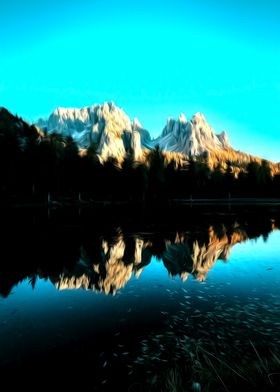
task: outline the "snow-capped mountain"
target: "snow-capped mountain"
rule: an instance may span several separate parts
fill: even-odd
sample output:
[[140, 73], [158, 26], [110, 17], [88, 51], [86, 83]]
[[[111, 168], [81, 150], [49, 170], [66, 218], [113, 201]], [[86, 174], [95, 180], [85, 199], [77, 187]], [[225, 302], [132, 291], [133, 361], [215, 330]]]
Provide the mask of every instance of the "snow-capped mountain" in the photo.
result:
[[93, 142], [98, 143], [98, 152], [104, 161], [109, 157], [122, 158], [129, 149], [133, 151], [136, 159], [141, 158], [144, 149], [150, 149], [157, 145], [163, 150], [171, 152], [176, 152], [185, 154], [198, 155], [204, 152], [226, 150], [229, 148], [229, 141], [225, 132], [218, 134], [211, 128], [201, 113], [195, 114], [189, 122], [182, 113], [177, 121], [169, 118], [160, 136], [153, 140], [148, 131], [144, 129], [140, 122], [136, 118], [131, 122], [129, 118], [122, 109], [115, 106], [113, 102], [107, 103], [95, 105], [78, 109], [71, 108], [67, 109], [63, 108], [57, 108], [50, 116], [47, 120], [39, 120], [37, 124], [41, 129], [49, 133], [57, 132], [66, 136], [72, 136], [81, 148], [86, 148]]
[[95, 105], [79, 109], [73, 108], [57, 108], [50, 116], [47, 120], [39, 120], [37, 125], [43, 130], [45, 130], [49, 133], [56, 132], [68, 136], [72, 136], [81, 148], [87, 148], [92, 142], [97, 143], [100, 156], [105, 160], [109, 157], [114, 157], [118, 159], [123, 157], [128, 149], [132, 148], [137, 158], [141, 151], [141, 139], [139, 131], [133, 131], [129, 117], [123, 111], [111, 103], [106, 102], [102, 105]]
[[193, 116], [191, 120], [187, 121], [185, 116], [182, 113], [177, 121], [171, 118], [168, 119], [165, 127], [162, 132], [161, 136], [154, 140], [154, 143], [159, 145], [162, 150], [183, 153], [189, 155], [198, 155], [206, 151], [213, 150], [222, 150], [227, 149], [230, 147], [228, 139], [225, 132], [218, 134], [210, 127], [201, 113], [198, 113]]

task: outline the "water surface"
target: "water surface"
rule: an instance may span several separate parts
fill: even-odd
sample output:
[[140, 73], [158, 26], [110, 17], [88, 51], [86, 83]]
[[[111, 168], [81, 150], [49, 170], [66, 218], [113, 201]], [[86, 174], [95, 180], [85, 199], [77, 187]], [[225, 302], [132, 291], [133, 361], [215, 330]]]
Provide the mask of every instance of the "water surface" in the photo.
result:
[[197, 356], [197, 350], [211, 350], [211, 354], [227, 363], [242, 359], [251, 362], [257, 353], [280, 352], [280, 233], [275, 219], [269, 214], [258, 221], [253, 214], [245, 218], [235, 214], [221, 215], [215, 214], [188, 220], [184, 229], [156, 230], [126, 231], [120, 226], [100, 231], [78, 226], [53, 224], [40, 227], [35, 223], [9, 227], [3, 240], [0, 271], [0, 367], [2, 375], [23, 373], [29, 375], [44, 371], [48, 379], [57, 374], [65, 383], [65, 367], [68, 375], [73, 374], [86, 389], [97, 390], [121, 386], [126, 390], [156, 384], [162, 374], [190, 355]]

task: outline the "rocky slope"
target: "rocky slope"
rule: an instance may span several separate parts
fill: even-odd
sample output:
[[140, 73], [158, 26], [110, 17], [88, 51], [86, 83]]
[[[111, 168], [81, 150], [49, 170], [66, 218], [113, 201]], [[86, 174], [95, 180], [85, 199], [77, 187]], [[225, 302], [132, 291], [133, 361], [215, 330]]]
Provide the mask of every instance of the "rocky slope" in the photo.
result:
[[162, 132], [161, 136], [154, 140], [154, 144], [158, 144], [162, 150], [181, 153], [188, 155], [198, 155], [208, 151], [226, 150], [230, 148], [230, 144], [225, 132], [220, 134], [216, 134], [206, 121], [204, 117], [201, 113], [198, 113], [193, 116], [191, 120], [188, 122], [182, 113], [177, 121], [171, 118], [168, 119], [165, 127]]
[[140, 135], [138, 131], [133, 131], [129, 117], [120, 109], [115, 106], [114, 103], [105, 103], [102, 105], [95, 105], [78, 109], [72, 108], [68, 109], [62, 108], [57, 108], [50, 116], [47, 120], [39, 120], [37, 125], [43, 130], [49, 133], [55, 132], [67, 136], [72, 136], [81, 148], [86, 148], [92, 143], [98, 144], [98, 152], [102, 159], [106, 160], [109, 157], [114, 157], [120, 159], [124, 156], [126, 151], [131, 148], [135, 152], [136, 158], [141, 152]]
[[[40, 119], [35, 126], [27, 123], [17, 116], [12, 115], [7, 109], [0, 107], [0, 137], [9, 144], [9, 140], [23, 151], [43, 138], [44, 134], [50, 134], [55, 132], [64, 136], [72, 136], [80, 148], [81, 154], [87, 154], [87, 147], [94, 143], [97, 147], [97, 152], [102, 161], [106, 161], [110, 157], [116, 158], [118, 162], [122, 161], [128, 151], [133, 153], [135, 160], [145, 161], [149, 151], [157, 145], [162, 149], [167, 163], [173, 160], [179, 164], [185, 164], [189, 155], [195, 155], [206, 154], [210, 168], [212, 168], [219, 164], [226, 169], [227, 161], [231, 162], [232, 169], [236, 172], [245, 169], [247, 164], [253, 161], [261, 163], [261, 158], [255, 157], [247, 153], [237, 151], [232, 148], [225, 132], [216, 134], [207, 122], [202, 114], [197, 112], [188, 122], [182, 113], [178, 120], [168, 119], [167, 123], [159, 137], [152, 139], [149, 133], [136, 118], [131, 122], [124, 111], [117, 107], [112, 103], [105, 103], [101, 105], [95, 105], [79, 109], [69, 108], [71, 109], [57, 108], [47, 120]], [[280, 173], [280, 163], [269, 163], [273, 174]]]
[[69, 108], [71, 109], [58, 108], [53, 112], [47, 120], [39, 120], [37, 124], [41, 129], [49, 133], [57, 132], [66, 136], [72, 136], [77, 142], [81, 148], [86, 148], [93, 142], [98, 143], [98, 152], [103, 160], [107, 159], [109, 156], [121, 159], [129, 149], [133, 151], [136, 159], [141, 159], [143, 153], [143, 149], [150, 149], [158, 145], [162, 150], [173, 153], [181, 153], [187, 155], [198, 155], [205, 152], [218, 151], [226, 151], [230, 149], [229, 141], [225, 133], [216, 134], [206, 121], [204, 117], [201, 113], [195, 114], [189, 122], [182, 113], [178, 120], [168, 119], [167, 123], [160, 136], [156, 139], [152, 139], [148, 131], [143, 128], [139, 121], [135, 119], [131, 122], [129, 118], [124, 111], [117, 107], [112, 102], [101, 105], [95, 105], [78, 109]]

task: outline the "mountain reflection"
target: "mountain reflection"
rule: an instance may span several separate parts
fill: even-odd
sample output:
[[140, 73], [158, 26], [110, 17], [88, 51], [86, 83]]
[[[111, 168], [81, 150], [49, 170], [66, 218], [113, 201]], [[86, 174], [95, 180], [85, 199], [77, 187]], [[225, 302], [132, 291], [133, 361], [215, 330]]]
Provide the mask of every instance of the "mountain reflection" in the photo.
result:
[[31, 226], [16, 236], [8, 230], [2, 242], [2, 254], [0, 268], [0, 294], [5, 297], [9, 295], [13, 287], [25, 279], [29, 279], [31, 285], [35, 287], [37, 277], [48, 279], [53, 283], [58, 290], [71, 289], [83, 289], [113, 294], [125, 286], [132, 276], [139, 277], [141, 273], [150, 263], [153, 256], [162, 262], [170, 276], [180, 276], [184, 282], [190, 274], [200, 281], [206, 280], [208, 272], [218, 260], [227, 261], [233, 246], [239, 243], [262, 236], [265, 240], [271, 231], [277, 229], [277, 224], [270, 216], [259, 221], [244, 219], [234, 216], [206, 219], [200, 219], [197, 223], [192, 219], [185, 225], [186, 230], [162, 231], [154, 229], [148, 232], [142, 231], [137, 232], [129, 231], [119, 228], [107, 233], [92, 232], [71, 227], [52, 226], [41, 230]]

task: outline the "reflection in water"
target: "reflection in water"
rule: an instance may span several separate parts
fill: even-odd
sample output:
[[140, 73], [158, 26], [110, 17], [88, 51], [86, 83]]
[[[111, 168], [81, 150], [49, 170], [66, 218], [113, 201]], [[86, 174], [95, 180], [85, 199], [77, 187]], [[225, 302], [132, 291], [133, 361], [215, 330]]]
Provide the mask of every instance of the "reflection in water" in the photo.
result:
[[[212, 217], [205, 222], [198, 222], [191, 221], [186, 224], [187, 230], [161, 233], [157, 231], [151, 232], [126, 233], [121, 228], [115, 229], [110, 235], [87, 231], [77, 236], [74, 228], [64, 228], [58, 231], [58, 227], [49, 227], [47, 233], [37, 232], [36, 227], [25, 237], [26, 233], [22, 232], [21, 245], [4, 249], [10, 262], [0, 264], [0, 293], [4, 296], [9, 295], [13, 286], [17, 284], [24, 279], [28, 278], [31, 284], [35, 287], [37, 277], [50, 279], [58, 290], [83, 288], [83, 289], [113, 294], [126, 285], [133, 275], [139, 277], [144, 268], [149, 265], [154, 255], [161, 261], [171, 277], [179, 275], [184, 282], [190, 274], [200, 281], [205, 281], [208, 272], [218, 260], [227, 261], [231, 250], [234, 245], [263, 235], [265, 240], [270, 232], [277, 229], [275, 220], [271, 218], [266, 218], [260, 222], [239, 219], [235, 216], [222, 218]], [[3, 242], [4, 247], [11, 243], [10, 237], [7, 243]]]
[[[40, 209], [33, 215], [27, 210], [0, 220], [2, 226], [0, 276], [0, 373], [6, 375], [10, 382], [21, 378], [13, 375], [39, 374], [54, 387], [59, 377], [63, 388], [73, 390], [73, 374], [79, 384], [79, 389], [90, 390], [168, 391], [172, 390], [191, 391], [194, 382], [198, 389], [212, 391], [237, 390], [243, 381], [247, 391], [257, 390], [256, 386], [262, 385], [262, 390], [268, 390], [279, 373], [280, 354], [279, 239], [279, 214], [265, 210], [222, 213], [199, 213], [193, 210], [172, 221], [165, 218], [154, 224], [144, 220], [138, 225], [122, 221], [109, 224], [110, 219], [94, 219], [88, 211], [84, 211], [85, 220], [75, 219], [68, 210], [61, 219], [52, 210], [50, 216]], [[93, 291], [117, 295], [96, 295]], [[221, 383], [220, 376], [227, 387]], [[222, 265], [229, 259], [227, 266]]]
[[[114, 238], [110, 240], [101, 239], [98, 245], [99, 251], [99, 255], [94, 255], [89, 253], [86, 248], [82, 247], [80, 258], [75, 267], [69, 271], [64, 271], [56, 278], [52, 278], [52, 281], [58, 289], [66, 289], [81, 288], [99, 291], [103, 291], [107, 294], [111, 293], [115, 294], [117, 290], [123, 288], [134, 272], [136, 277], [139, 277], [144, 268], [150, 263], [153, 253], [153, 235], [146, 238], [135, 235], [130, 237], [126, 237], [119, 231], [118, 235]], [[188, 234], [182, 233], [178, 233], [174, 234], [173, 238], [163, 239], [162, 248], [160, 255], [165, 267], [171, 276], [180, 275], [184, 282], [190, 273], [197, 279], [201, 281], [206, 279], [207, 272], [211, 269], [218, 259], [226, 261], [229, 255], [231, 247], [240, 242], [245, 241], [248, 237], [246, 233], [237, 226], [228, 234], [226, 228], [219, 238], [211, 226], [208, 230], [208, 238], [202, 233], [197, 233], [197, 237], [191, 238]]]

